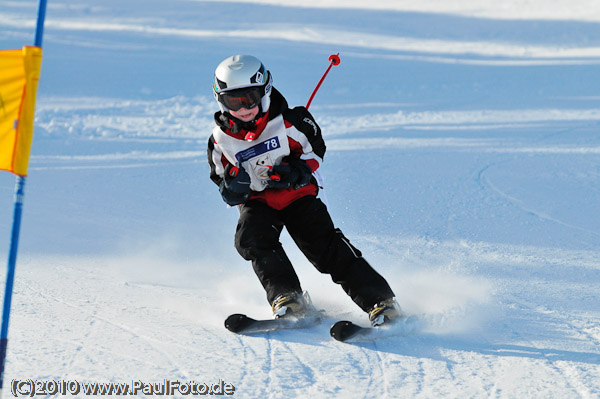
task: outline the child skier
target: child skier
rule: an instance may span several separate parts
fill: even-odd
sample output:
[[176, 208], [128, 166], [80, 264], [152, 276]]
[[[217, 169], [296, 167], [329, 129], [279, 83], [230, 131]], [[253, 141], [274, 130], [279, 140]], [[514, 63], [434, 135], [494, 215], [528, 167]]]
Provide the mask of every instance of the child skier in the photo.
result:
[[341, 286], [357, 305], [368, 314], [372, 325], [376, 326], [401, 315], [393, 292], [385, 279], [370, 266], [362, 255], [333, 223], [326, 207], [317, 197], [318, 187], [312, 173], [321, 165], [326, 149], [319, 126], [305, 107], [288, 108], [287, 100], [272, 86], [272, 76], [259, 59], [248, 55], [236, 55], [223, 60], [215, 70], [213, 92], [221, 111], [215, 114], [215, 126], [208, 143], [208, 159], [211, 179], [218, 185], [223, 200], [230, 206], [239, 206], [240, 214], [235, 236], [235, 247], [241, 256], [252, 263], [253, 269], [264, 288], [275, 318], [294, 316], [300, 317], [312, 308], [308, 295], [303, 295], [298, 277], [279, 240], [284, 226], [295, 243], [317, 270], [330, 275], [333, 281]]

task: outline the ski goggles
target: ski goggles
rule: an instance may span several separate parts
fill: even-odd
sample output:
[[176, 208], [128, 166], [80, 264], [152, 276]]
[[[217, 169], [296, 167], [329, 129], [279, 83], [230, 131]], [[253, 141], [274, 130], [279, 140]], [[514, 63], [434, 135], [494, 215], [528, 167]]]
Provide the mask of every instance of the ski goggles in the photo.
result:
[[259, 105], [262, 97], [262, 87], [250, 87], [248, 88], [238, 89], [221, 93], [218, 94], [220, 102], [226, 106], [229, 110], [236, 111], [242, 108], [251, 109]]

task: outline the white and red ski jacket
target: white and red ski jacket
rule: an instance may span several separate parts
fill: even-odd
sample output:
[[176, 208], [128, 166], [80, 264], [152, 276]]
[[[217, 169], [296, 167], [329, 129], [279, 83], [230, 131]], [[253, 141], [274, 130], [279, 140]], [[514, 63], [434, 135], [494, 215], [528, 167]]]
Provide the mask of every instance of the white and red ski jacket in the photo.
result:
[[[268, 173], [274, 165], [280, 164], [285, 156], [294, 156], [305, 161], [313, 171], [317, 170], [322, 162], [326, 149], [319, 127], [312, 116], [305, 107], [288, 108], [287, 100], [275, 89], [271, 91], [271, 105], [267, 113], [258, 120], [253, 130], [233, 129], [233, 123], [219, 112], [215, 114], [215, 126], [208, 143], [208, 161], [211, 168], [210, 177], [219, 186], [223, 180], [226, 166], [230, 164], [244, 168], [251, 178], [251, 193], [248, 200], [258, 200], [277, 210], [281, 210], [299, 198], [309, 195], [317, 195], [318, 189], [314, 177], [310, 184], [301, 188], [275, 189], [268, 187], [269, 177]], [[249, 136], [253, 140], [245, 140]]]

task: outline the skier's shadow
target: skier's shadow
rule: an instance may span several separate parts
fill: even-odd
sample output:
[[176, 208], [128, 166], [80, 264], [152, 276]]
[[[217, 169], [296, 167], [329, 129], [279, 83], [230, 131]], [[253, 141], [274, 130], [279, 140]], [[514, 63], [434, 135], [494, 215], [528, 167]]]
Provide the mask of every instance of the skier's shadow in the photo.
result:
[[469, 352], [487, 356], [525, 358], [554, 362], [559, 361], [564, 361], [597, 365], [600, 364], [600, 353], [570, 351], [551, 348], [537, 348], [523, 345], [503, 344], [493, 344], [474, 341], [472, 336], [463, 337], [440, 335], [429, 333], [418, 333], [410, 336], [386, 338], [369, 342], [363, 342], [355, 344], [364, 348], [392, 354], [421, 358], [428, 358], [432, 360], [443, 361], [450, 365], [457, 363], [447, 358], [444, 353], [449, 351], [456, 352]]

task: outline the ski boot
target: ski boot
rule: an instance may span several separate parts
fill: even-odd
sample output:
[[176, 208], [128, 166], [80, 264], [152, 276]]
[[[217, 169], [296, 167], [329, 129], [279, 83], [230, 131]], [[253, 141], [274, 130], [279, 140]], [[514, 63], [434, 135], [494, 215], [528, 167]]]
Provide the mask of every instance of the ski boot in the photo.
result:
[[368, 313], [370, 322], [372, 327], [376, 327], [385, 324], [392, 323], [401, 317], [402, 315], [400, 307], [395, 298], [390, 298], [376, 304]]
[[276, 298], [272, 304], [272, 309], [274, 318], [287, 318], [291, 316], [297, 318], [304, 317], [314, 312], [314, 308], [307, 292], [305, 291], [304, 293], [292, 292], [280, 295]]

